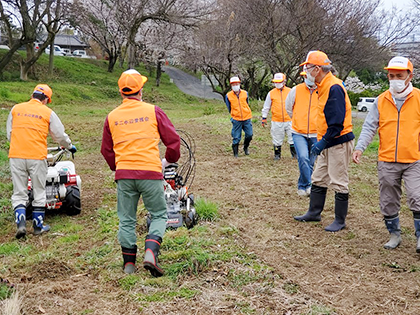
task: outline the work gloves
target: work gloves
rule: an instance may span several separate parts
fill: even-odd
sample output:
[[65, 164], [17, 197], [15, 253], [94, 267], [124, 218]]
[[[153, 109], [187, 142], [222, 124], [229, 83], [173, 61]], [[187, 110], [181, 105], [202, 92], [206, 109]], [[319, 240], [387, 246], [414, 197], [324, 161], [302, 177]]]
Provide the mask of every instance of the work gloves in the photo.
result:
[[262, 118], [262, 122], [260, 123], [262, 123], [262, 127], [265, 127], [267, 124], [267, 118]]
[[328, 143], [323, 137], [321, 140], [312, 145], [311, 150], [311, 154], [318, 155], [324, 150]]
[[67, 149], [73, 154], [77, 152], [77, 151], [76, 147], [73, 145], [72, 144], [71, 148]]

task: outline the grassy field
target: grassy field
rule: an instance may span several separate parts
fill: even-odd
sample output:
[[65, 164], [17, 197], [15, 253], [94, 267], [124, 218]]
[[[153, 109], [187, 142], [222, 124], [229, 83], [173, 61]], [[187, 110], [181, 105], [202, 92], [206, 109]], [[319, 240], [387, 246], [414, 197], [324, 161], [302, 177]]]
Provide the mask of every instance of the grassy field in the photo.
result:
[[[120, 247], [116, 239], [118, 224], [116, 212], [116, 189], [113, 176], [99, 152], [103, 122], [108, 112], [120, 103], [117, 82], [121, 69], [112, 74], [107, 73], [105, 62], [57, 57], [55, 78], [48, 79], [41, 74], [47, 58], [42, 59], [36, 71], [38, 79], [31, 82], [13, 81], [15, 71], [9, 69], [10, 81], [2, 82], [0, 89], [0, 124], [4, 126], [9, 111], [14, 104], [28, 99], [33, 88], [39, 82], [49, 83], [54, 90], [52, 107], [62, 120], [68, 133], [78, 148], [74, 162], [83, 182], [82, 213], [74, 218], [60, 213], [50, 213], [46, 219], [53, 229], [43, 237], [35, 237], [31, 234], [19, 241], [14, 238], [15, 228], [10, 201], [12, 188], [8, 166], [5, 127], [0, 129], [0, 275], [14, 284], [21, 297], [22, 314], [306, 314], [414, 314], [420, 307], [418, 288], [420, 264], [415, 249], [415, 239], [410, 211], [403, 200], [402, 213], [403, 244], [397, 251], [385, 251], [381, 247], [388, 237], [378, 209], [376, 162], [377, 140], [367, 151], [360, 166], [351, 165], [350, 204], [348, 228], [339, 233], [325, 233], [322, 228], [333, 220], [333, 194], [329, 192], [322, 223], [308, 224], [295, 222], [292, 216], [307, 210], [308, 199], [298, 198], [296, 192], [298, 173], [297, 164], [285, 149], [281, 162], [273, 162], [269, 128], [262, 128], [254, 118], [254, 139], [250, 146], [251, 156], [234, 159], [231, 154], [230, 122], [223, 103], [199, 99], [183, 94], [164, 75], [160, 88], [155, 88], [153, 76], [145, 87], [144, 100], [162, 107], [178, 129], [185, 130], [193, 136], [196, 143], [197, 174], [191, 190], [198, 199], [196, 205], [201, 222], [191, 230], [183, 228], [165, 233], [160, 259], [166, 272], [165, 277], [154, 279], [143, 268], [133, 275], [123, 275]], [[138, 215], [138, 247], [142, 248], [146, 229], [144, 208], [140, 205]], [[5, 301], [14, 291], [0, 283], [0, 299]], [[258, 117], [262, 104], [253, 101], [254, 117]], [[354, 120], [356, 135], [360, 132], [362, 120]], [[139, 68], [142, 73], [149, 76], [145, 69]]]

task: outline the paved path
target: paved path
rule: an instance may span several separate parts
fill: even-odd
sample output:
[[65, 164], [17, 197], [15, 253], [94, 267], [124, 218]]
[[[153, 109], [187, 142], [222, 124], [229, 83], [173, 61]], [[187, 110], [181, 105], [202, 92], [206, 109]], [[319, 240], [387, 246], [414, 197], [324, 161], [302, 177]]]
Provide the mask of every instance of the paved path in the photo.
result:
[[174, 67], [165, 66], [163, 69], [170, 77], [181, 91], [187, 94], [202, 98], [224, 100], [220, 94], [213, 92], [211, 86], [205, 86], [201, 84], [201, 80], [181, 70]]

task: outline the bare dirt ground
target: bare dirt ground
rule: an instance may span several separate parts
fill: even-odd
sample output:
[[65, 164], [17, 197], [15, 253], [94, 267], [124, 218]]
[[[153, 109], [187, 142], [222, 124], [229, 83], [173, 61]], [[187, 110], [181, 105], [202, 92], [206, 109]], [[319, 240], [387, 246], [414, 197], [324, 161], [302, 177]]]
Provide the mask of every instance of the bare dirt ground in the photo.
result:
[[[293, 215], [304, 213], [307, 209], [309, 202], [308, 198], [299, 198], [296, 193], [296, 184], [298, 176], [297, 162], [291, 159], [287, 152], [279, 162], [272, 161], [271, 145], [257, 140], [251, 144], [251, 155], [234, 159], [226, 149], [230, 140], [227, 135], [210, 135], [197, 131], [203, 127], [198, 127], [194, 133], [197, 142], [206, 144], [198, 147], [199, 174], [195, 189], [220, 203], [224, 219], [240, 229], [244, 243], [262, 259], [291, 281], [299, 285], [301, 292], [335, 309], [338, 314], [417, 314], [420, 309], [419, 275], [418, 270], [420, 255], [415, 252], [415, 240], [412, 217], [410, 211], [402, 211], [403, 233], [403, 243], [397, 250], [389, 251], [382, 248], [388, 237], [382, 218], [378, 211], [378, 193], [366, 196], [362, 187], [363, 182], [377, 189], [375, 160], [364, 159], [364, 165], [371, 165], [368, 173], [354, 165], [351, 166], [350, 195], [349, 215], [346, 229], [338, 233], [327, 233], [322, 229], [333, 221], [333, 193], [329, 192], [321, 224], [294, 222]], [[253, 133], [268, 132], [259, 129]], [[226, 143], [222, 147], [217, 143]]]

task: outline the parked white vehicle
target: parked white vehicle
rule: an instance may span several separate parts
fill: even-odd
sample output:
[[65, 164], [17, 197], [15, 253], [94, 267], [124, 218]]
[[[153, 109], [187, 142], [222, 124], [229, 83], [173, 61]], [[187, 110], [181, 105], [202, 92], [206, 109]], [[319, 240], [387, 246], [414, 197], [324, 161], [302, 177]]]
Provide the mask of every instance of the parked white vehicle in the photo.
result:
[[85, 50], [75, 50], [74, 52], [73, 50], [72, 56], [74, 57], [87, 58], [92, 59], [96, 59], [96, 56], [89, 56], [86, 52]]
[[358, 102], [357, 107], [358, 111], [366, 112], [371, 110], [369, 109], [371, 109], [376, 98], [374, 97], [361, 97]]
[[[54, 55], [59, 56], [65, 56], [66, 54], [61, 48], [60, 46], [56, 45], [54, 45]], [[47, 54], [50, 54], [50, 46], [48, 46], [45, 50], [46, 55]]]
[[73, 54], [73, 56], [84, 58], [89, 58], [88, 55], [87, 55], [85, 50], [74, 50], [72, 54]]

